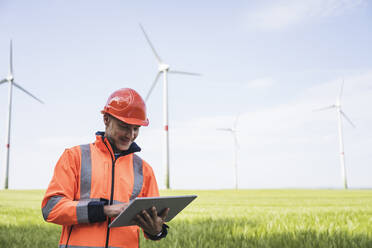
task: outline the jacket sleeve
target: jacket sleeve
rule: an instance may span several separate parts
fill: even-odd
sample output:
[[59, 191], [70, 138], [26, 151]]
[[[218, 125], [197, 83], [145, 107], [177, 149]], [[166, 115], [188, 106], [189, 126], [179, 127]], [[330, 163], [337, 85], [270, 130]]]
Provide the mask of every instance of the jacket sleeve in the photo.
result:
[[53, 177], [48, 187], [42, 202], [42, 213], [45, 220], [56, 224], [65, 225], [71, 225], [83, 223], [91, 223], [105, 220], [106, 218], [103, 213], [103, 207], [104, 203], [99, 201], [81, 200], [75, 200], [78, 191], [79, 183], [79, 176], [80, 161], [77, 150], [73, 151], [72, 149], [66, 149], [55, 166]]

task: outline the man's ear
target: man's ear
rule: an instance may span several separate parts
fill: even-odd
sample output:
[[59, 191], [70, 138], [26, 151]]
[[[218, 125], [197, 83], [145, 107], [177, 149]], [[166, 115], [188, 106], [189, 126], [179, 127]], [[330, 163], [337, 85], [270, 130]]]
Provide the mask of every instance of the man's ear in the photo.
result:
[[108, 126], [111, 119], [109, 115], [106, 113], [103, 115], [103, 120], [106, 127]]

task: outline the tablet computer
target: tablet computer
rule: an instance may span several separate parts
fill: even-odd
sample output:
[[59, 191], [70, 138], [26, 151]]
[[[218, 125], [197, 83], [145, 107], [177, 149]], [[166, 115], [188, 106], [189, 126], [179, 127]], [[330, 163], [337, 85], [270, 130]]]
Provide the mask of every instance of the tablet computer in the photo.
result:
[[169, 208], [168, 216], [166, 217], [165, 222], [169, 222], [171, 220], [188, 205], [198, 196], [194, 195], [188, 195], [186, 196], [174, 196], [152, 197], [142, 197], [136, 198], [132, 201], [130, 203], [127, 208], [123, 211], [113, 220], [109, 226], [110, 228], [113, 227], [128, 226], [135, 225], [133, 220], [137, 214], [143, 210], [147, 210], [151, 213], [149, 210], [154, 206], [155, 206], [159, 215], [165, 208]]

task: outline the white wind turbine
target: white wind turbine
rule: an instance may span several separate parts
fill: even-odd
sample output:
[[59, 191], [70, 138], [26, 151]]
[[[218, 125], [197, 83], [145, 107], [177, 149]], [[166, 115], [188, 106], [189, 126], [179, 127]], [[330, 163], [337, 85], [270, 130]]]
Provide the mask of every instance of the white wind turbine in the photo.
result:
[[346, 173], [345, 158], [344, 149], [343, 138], [342, 121], [342, 117], [344, 117], [351, 125], [351, 126], [355, 128], [355, 126], [349, 117], [347, 117], [345, 113], [342, 111], [341, 104], [341, 97], [342, 95], [344, 82], [342, 82], [339, 94], [336, 100], [336, 104], [330, 105], [330, 106], [315, 110], [316, 111], [321, 111], [329, 109], [336, 109], [338, 120], [338, 126], [339, 142], [340, 158], [341, 172], [344, 189], [347, 189], [348, 187]]
[[42, 101], [23, 88], [18, 84], [14, 82], [13, 65], [13, 56], [12, 39], [10, 42], [10, 60], [9, 67], [10, 65], [8, 77], [0, 81], [0, 85], [4, 83], [9, 83], [9, 88], [8, 109], [8, 117], [7, 126], [6, 147], [6, 162], [5, 177], [4, 188], [8, 190], [9, 176], [9, 166], [10, 144], [10, 140], [11, 120], [12, 100], [12, 96], [13, 86], [14, 86], [30, 96], [41, 103], [43, 103]]
[[160, 57], [157, 53], [149, 38], [141, 24], [139, 24], [142, 31], [153, 53], [157, 60], [158, 64], [158, 72], [153, 82], [149, 91], [146, 96], [145, 101], [147, 101], [159, 79], [161, 73], [163, 73], [163, 114], [164, 136], [164, 154], [165, 172], [166, 188], [168, 189], [170, 188], [169, 171], [169, 145], [168, 122], [168, 88], [167, 75], [168, 73], [179, 74], [198, 76], [201, 76], [201, 74], [195, 73], [186, 72], [182, 71], [170, 70], [170, 66], [162, 61]]
[[239, 116], [240, 115], [237, 115], [233, 126], [232, 128], [217, 128], [217, 130], [222, 131], [226, 131], [231, 133], [233, 137], [234, 141], [234, 161], [235, 179], [235, 189], [238, 189], [238, 151], [240, 147], [239, 146], [237, 136], [237, 127]]

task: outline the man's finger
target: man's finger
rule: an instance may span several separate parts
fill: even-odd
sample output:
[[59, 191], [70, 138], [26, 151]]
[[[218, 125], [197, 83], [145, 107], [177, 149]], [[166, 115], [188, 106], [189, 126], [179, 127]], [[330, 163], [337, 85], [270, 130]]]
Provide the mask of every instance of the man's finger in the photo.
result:
[[145, 225], [146, 227], [146, 222], [142, 217], [141, 215], [137, 214], [135, 220], [136, 218], [137, 225], [143, 228], [144, 228]]
[[151, 225], [152, 225], [153, 221], [152, 219], [146, 210], [144, 210], [140, 213], [142, 213], [142, 216], [147, 223]]
[[160, 216], [164, 221], [167, 216], [169, 212], [170, 208], [167, 208], [163, 210]]
[[152, 217], [154, 218], [158, 216], [158, 214], [155, 206], [154, 205], [151, 209], [152, 213]]

